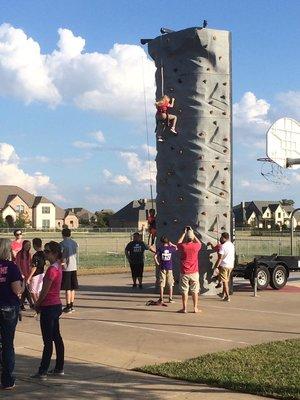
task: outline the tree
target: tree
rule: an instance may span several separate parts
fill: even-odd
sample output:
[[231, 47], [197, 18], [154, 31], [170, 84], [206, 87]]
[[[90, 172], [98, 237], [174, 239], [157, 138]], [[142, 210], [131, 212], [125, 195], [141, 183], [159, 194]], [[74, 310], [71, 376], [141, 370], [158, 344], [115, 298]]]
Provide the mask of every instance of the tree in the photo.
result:
[[0, 228], [7, 228], [8, 226], [7, 222], [3, 219], [2, 215], [0, 215]]
[[282, 205], [286, 206], [291, 205], [289, 206], [293, 206], [295, 202], [291, 199], [282, 199], [281, 202]]
[[30, 223], [29, 219], [23, 214], [19, 214], [16, 219], [16, 220], [14, 224], [15, 227], [19, 228], [23, 228], [29, 225]]
[[109, 217], [115, 213], [111, 210], [102, 210], [100, 211], [96, 211], [95, 214], [97, 219], [95, 225], [101, 228], [108, 227], [109, 225]]

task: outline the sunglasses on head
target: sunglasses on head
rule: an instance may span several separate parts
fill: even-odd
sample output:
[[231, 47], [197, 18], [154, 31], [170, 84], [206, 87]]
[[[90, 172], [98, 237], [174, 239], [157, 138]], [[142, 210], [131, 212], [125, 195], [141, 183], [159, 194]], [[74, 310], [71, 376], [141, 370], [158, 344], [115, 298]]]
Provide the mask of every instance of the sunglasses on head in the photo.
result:
[[14, 235], [18, 236], [22, 235], [22, 232], [19, 232]]

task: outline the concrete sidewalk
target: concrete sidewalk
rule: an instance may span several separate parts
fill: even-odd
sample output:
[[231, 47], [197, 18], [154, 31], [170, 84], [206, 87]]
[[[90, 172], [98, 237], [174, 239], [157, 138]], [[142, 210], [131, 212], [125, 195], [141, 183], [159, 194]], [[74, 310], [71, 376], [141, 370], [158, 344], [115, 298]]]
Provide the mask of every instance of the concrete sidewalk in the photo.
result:
[[191, 313], [184, 315], [175, 313], [180, 306], [179, 296], [176, 303], [166, 307], [146, 307], [146, 301], [155, 298], [151, 276], [146, 277], [145, 289], [131, 289], [129, 275], [121, 275], [90, 276], [80, 277], [81, 289], [76, 302], [76, 312], [62, 317], [61, 326], [66, 348], [66, 376], [59, 378], [50, 378], [45, 382], [34, 382], [28, 377], [37, 370], [42, 349], [39, 325], [30, 310], [24, 313], [23, 321], [19, 324], [15, 342], [17, 357], [16, 374], [18, 378], [16, 390], [9, 392], [1, 391], [1, 398], [30, 399], [50, 398], [58, 395], [62, 399], [151, 399], [212, 399], [216, 400], [237, 399], [258, 399], [259, 397], [235, 393], [220, 389], [147, 375], [130, 371], [133, 367], [173, 360], [182, 360], [206, 353], [275, 340], [300, 337], [298, 301], [300, 289], [295, 286], [288, 287], [286, 291], [269, 291], [261, 292], [259, 298], [253, 298], [247, 287], [242, 285], [242, 290], [233, 296], [231, 303], [224, 303], [215, 298], [201, 296], [200, 303], [203, 313], [195, 315]]

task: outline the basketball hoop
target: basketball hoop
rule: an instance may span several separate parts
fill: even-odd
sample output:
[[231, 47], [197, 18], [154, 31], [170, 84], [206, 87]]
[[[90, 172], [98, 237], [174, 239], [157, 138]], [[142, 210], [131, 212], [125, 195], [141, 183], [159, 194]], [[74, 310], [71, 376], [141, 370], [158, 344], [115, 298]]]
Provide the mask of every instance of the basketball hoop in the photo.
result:
[[291, 169], [299, 168], [300, 162], [300, 124], [292, 118], [281, 118], [271, 125], [266, 134], [266, 153], [267, 157], [260, 158], [256, 161], [262, 162], [261, 171], [261, 175], [267, 180], [280, 185], [285, 185], [289, 184], [289, 181], [286, 170]]

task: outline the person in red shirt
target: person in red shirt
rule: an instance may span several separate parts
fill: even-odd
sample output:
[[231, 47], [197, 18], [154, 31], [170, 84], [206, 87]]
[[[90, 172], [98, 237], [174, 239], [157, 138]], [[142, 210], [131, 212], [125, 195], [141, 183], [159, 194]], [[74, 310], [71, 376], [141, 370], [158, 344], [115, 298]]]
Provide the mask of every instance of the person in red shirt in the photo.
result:
[[[157, 110], [156, 115], [156, 121], [167, 121], [167, 123], [171, 122], [171, 129], [170, 127], [171, 132], [175, 135], [177, 135], [176, 129], [177, 117], [178, 116], [169, 113], [169, 108], [173, 108], [174, 106], [175, 99], [174, 98], [170, 99], [170, 97], [166, 95], [165, 95], [155, 103], [155, 105]], [[160, 135], [158, 138], [159, 141], [163, 141], [162, 137]]]
[[156, 220], [155, 209], [150, 209], [149, 211], [149, 215], [147, 219], [148, 225], [149, 238], [148, 239], [148, 245], [153, 245], [155, 242], [157, 230], [156, 227]]
[[16, 258], [17, 254], [22, 248], [23, 239], [22, 238], [22, 232], [20, 229], [16, 229], [14, 232], [15, 240], [14, 239], [11, 243], [12, 256], [12, 260], [13, 262]]
[[187, 313], [187, 309], [188, 295], [190, 290], [192, 297], [194, 309], [194, 314], [202, 310], [198, 310], [198, 296], [200, 288], [199, 281], [199, 275], [198, 254], [201, 249], [202, 245], [200, 241], [195, 235], [191, 227], [187, 226], [184, 230], [178, 241], [177, 247], [180, 253], [180, 288], [182, 295], [182, 309], [178, 311], [181, 313]]
[[[62, 257], [62, 253], [60, 244], [51, 240], [50, 242], [45, 244], [44, 251], [46, 259], [51, 263], [45, 274], [43, 281], [43, 286], [35, 306], [36, 311], [40, 313], [40, 323], [44, 346], [41, 363], [38, 372], [31, 377], [43, 380], [47, 380], [47, 373], [54, 375], [64, 375], [64, 344], [60, 333], [59, 324], [59, 318], [62, 313], [62, 304], [60, 298], [60, 292], [62, 277], [62, 268], [61, 263]], [[54, 341], [56, 352], [56, 361], [55, 368], [48, 372], [53, 351], [53, 343]]]

